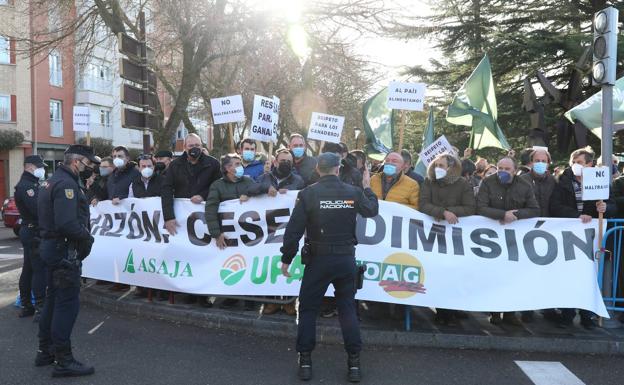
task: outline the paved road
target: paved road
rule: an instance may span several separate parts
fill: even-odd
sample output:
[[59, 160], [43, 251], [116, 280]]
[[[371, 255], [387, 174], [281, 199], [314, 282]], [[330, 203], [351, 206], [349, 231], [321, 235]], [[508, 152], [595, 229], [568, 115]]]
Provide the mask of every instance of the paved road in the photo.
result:
[[[79, 358], [96, 366], [96, 375], [81, 379], [50, 380], [50, 367], [36, 369], [32, 364], [36, 346], [36, 325], [29, 320], [19, 320], [13, 306], [19, 269], [12, 269], [0, 273], [0, 384], [158, 384], [297, 384], [295, 373], [295, 357], [292, 340], [260, 338], [255, 336], [178, 325], [158, 320], [147, 320], [107, 313], [97, 308], [83, 305], [74, 333], [74, 348]], [[386, 348], [382, 349], [367, 346], [363, 354], [364, 384], [478, 384], [597, 385], [624, 384], [624, 366], [621, 358], [601, 356], [579, 356], [544, 354], [517, 354], [488, 351]], [[345, 355], [339, 345], [320, 345], [314, 353], [315, 373], [313, 384], [345, 384]], [[531, 361], [522, 365], [527, 375], [516, 361]], [[546, 360], [552, 364], [534, 363]]]

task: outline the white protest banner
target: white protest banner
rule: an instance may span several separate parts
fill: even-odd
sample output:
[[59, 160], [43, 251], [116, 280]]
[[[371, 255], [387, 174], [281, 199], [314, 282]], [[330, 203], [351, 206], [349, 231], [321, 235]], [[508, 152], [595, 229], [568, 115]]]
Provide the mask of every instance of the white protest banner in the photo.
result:
[[426, 88], [426, 84], [422, 83], [389, 82], [388, 91], [387, 107], [391, 109], [402, 110], [423, 111]]
[[605, 200], [609, 198], [610, 179], [611, 177], [609, 167], [583, 167], [582, 184], [582, 200]]
[[[379, 201], [379, 216], [367, 219], [358, 217], [356, 257], [357, 263], [367, 265], [364, 286], [357, 294], [358, 299], [472, 311], [514, 311], [550, 308], [582, 308], [603, 316], [608, 316], [598, 287], [594, 251], [597, 247], [597, 220], [584, 224], [576, 218], [536, 218], [519, 220], [502, 227], [498, 221], [479, 216], [463, 217], [457, 225], [435, 221], [430, 217], [401, 204]], [[91, 278], [174, 291], [207, 295], [246, 295], [297, 296], [304, 269], [298, 255], [290, 266], [290, 279], [281, 274], [280, 249], [285, 228], [298, 192], [294, 191], [276, 197], [252, 198], [243, 204], [238, 200], [222, 202], [219, 210], [223, 215], [222, 227], [230, 245], [221, 251], [207, 232], [203, 205], [194, 204], [187, 199], [176, 199], [174, 203], [175, 216], [180, 224], [177, 235], [171, 236], [165, 233], [160, 198], [125, 199], [117, 206], [106, 200], [91, 208], [91, 233], [95, 238], [92, 253], [83, 263], [83, 275]], [[334, 295], [331, 286], [327, 294]]]
[[90, 132], [90, 112], [88, 106], [73, 106], [73, 131], [80, 132]]
[[249, 138], [265, 142], [269, 142], [273, 140], [274, 114], [274, 102], [273, 98], [269, 98], [255, 94], [250, 133]]
[[421, 160], [427, 168], [429, 164], [437, 155], [445, 153], [453, 153], [452, 147], [444, 135], [443, 135], [428, 146], [423, 149], [419, 155]]
[[213, 124], [221, 124], [245, 121], [245, 116], [243, 106], [242, 95], [227, 96], [229, 97], [214, 98], [210, 99], [213, 119]]
[[280, 104], [280, 100], [277, 96], [273, 96], [274, 107], [273, 112], [273, 142], [277, 144], [278, 138], [279, 128], [278, 124], [279, 120]]
[[335, 143], [339, 143], [344, 123], [344, 117], [331, 115], [315, 112], [313, 112], [308, 133], [308, 139], [311, 139]]

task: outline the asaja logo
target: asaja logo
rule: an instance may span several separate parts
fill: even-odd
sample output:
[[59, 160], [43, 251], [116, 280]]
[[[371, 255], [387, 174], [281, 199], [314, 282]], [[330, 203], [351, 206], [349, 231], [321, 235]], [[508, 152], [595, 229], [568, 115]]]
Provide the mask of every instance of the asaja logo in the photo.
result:
[[166, 275], [172, 278], [181, 277], [192, 277], [193, 275], [190, 263], [182, 261], [174, 260], [173, 262], [169, 262], [164, 259], [160, 260], [156, 258], [137, 258], [136, 264], [132, 248], [128, 254], [123, 271], [125, 273], [135, 274], [140, 272], [153, 274]]
[[427, 292], [424, 286], [425, 276], [424, 270], [420, 261], [412, 255], [402, 252], [389, 255], [382, 263], [370, 262], [366, 262], [367, 268], [365, 275], [365, 280], [379, 281], [379, 286], [383, 288], [385, 292], [393, 297], [402, 299], [411, 297], [419, 293], [423, 294]]
[[245, 259], [241, 254], [236, 254], [231, 256], [225, 261], [221, 270], [220, 271], [220, 275], [221, 279], [226, 285], [231, 286], [237, 284], [241, 280], [245, 273], [247, 266]]

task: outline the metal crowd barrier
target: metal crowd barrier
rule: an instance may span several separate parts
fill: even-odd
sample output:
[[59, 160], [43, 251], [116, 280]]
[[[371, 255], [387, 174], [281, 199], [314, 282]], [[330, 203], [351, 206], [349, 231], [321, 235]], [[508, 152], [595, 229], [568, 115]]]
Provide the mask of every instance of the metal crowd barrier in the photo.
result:
[[596, 254], [600, 256], [599, 262], [598, 281], [607, 310], [620, 312], [624, 311], [624, 281], [624, 277], [621, 265], [622, 254], [624, 251], [622, 242], [624, 239], [624, 219], [609, 219], [607, 222], [607, 230], [604, 235], [601, 246], [601, 251]]

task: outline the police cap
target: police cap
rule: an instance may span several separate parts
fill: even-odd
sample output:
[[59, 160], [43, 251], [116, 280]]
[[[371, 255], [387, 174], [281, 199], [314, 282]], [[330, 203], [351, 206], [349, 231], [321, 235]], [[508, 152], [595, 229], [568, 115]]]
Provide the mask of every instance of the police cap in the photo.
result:
[[326, 172], [332, 169], [332, 168], [340, 166], [341, 161], [341, 157], [334, 153], [326, 152], [319, 155], [318, 160], [318, 167], [321, 172]]
[[158, 158], [166, 157], [171, 158], [173, 158], [173, 154], [171, 151], [165, 150], [159, 150], [154, 156]]
[[84, 145], [73, 145], [69, 146], [65, 152], [65, 154], [72, 154], [81, 155], [87, 158], [92, 162], [96, 164], [100, 164], [100, 159], [94, 155], [92, 147]]
[[43, 161], [43, 158], [39, 155], [29, 155], [31, 156], [27, 156], [24, 160], [24, 164], [32, 164], [39, 168], [44, 167], [45, 167], [45, 165]]

